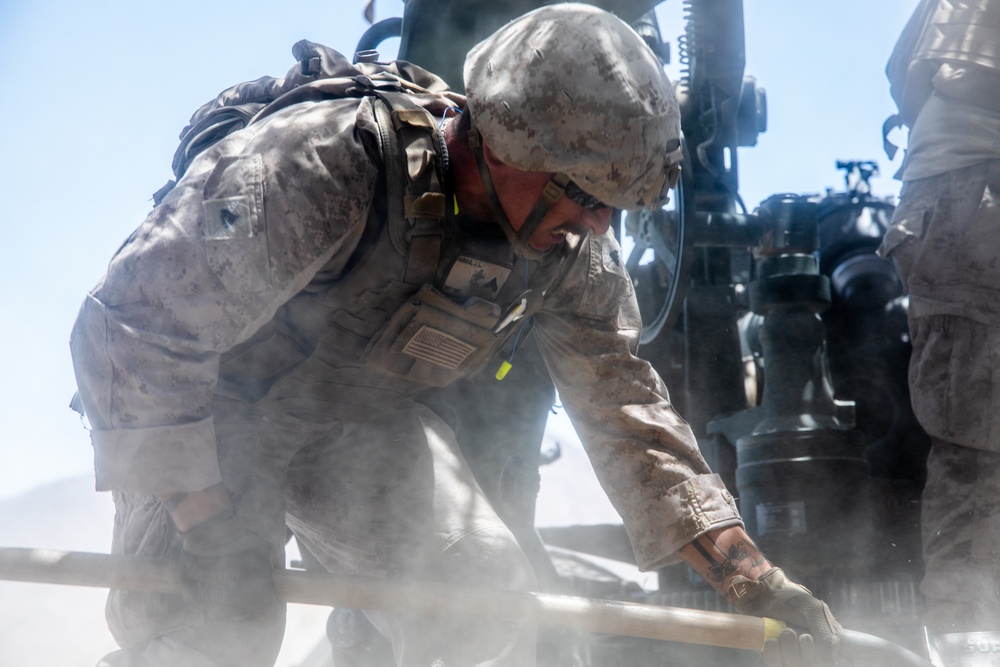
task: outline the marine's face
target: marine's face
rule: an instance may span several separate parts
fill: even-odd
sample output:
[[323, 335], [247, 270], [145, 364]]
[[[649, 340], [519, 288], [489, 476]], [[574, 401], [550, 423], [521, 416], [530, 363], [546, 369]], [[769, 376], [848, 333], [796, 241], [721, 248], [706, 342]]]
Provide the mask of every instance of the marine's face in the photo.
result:
[[610, 227], [613, 210], [605, 206], [593, 209], [583, 207], [571, 201], [564, 195], [553, 205], [529, 240], [529, 244], [534, 250], [545, 251], [563, 242], [568, 233], [583, 235], [589, 231], [598, 234], [605, 234]]
[[[572, 201], [564, 194], [553, 205], [546, 214], [529, 240], [528, 245], [535, 250], [544, 252], [563, 242], [568, 232], [582, 235], [588, 233], [605, 234], [610, 227], [613, 211], [610, 207], [586, 208]], [[507, 180], [503, 189], [498, 185], [497, 194], [513, 228], [520, 231], [553, 174], [541, 172], [517, 172], [514, 176]]]

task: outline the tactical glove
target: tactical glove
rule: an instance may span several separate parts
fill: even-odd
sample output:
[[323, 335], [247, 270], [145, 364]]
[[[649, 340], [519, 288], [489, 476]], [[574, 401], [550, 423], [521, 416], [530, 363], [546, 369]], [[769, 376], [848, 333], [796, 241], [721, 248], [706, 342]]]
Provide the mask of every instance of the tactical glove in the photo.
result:
[[732, 580], [729, 591], [733, 605], [740, 613], [773, 618], [803, 629], [810, 633], [797, 636], [792, 630], [784, 631], [778, 639], [765, 644], [764, 659], [770, 667], [805, 667], [837, 665], [840, 625], [834, 618], [828, 606], [816, 598], [804, 587], [789, 580], [780, 568], [773, 568], [754, 582], [738, 575]]
[[235, 515], [234, 510], [230, 510], [205, 521], [180, 534], [183, 546], [180, 562], [181, 573], [185, 586], [187, 598], [203, 608], [210, 615], [236, 620], [248, 618], [269, 608], [275, 601], [269, 544], [247, 528]]
[[[790, 628], [784, 628], [777, 638], [766, 639], [762, 652], [765, 664], [769, 667], [826, 667], [832, 663], [818, 655], [813, 637], [809, 634], [798, 634]], [[850, 664], [841, 656], [836, 664], [842, 667]]]

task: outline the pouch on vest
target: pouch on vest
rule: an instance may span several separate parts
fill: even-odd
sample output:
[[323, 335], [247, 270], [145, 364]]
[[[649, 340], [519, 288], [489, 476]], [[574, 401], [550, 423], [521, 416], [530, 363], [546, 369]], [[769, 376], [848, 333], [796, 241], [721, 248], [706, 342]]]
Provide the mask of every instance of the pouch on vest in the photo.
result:
[[473, 297], [460, 305], [430, 285], [425, 285], [414, 296], [395, 312], [386, 325], [371, 341], [362, 358], [364, 365], [403, 379], [432, 386], [444, 386], [459, 378], [468, 377], [483, 369], [519, 327], [512, 325], [514, 318], [522, 318], [537, 309], [541, 302], [541, 293], [527, 292], [505, 312], [497, 304]]

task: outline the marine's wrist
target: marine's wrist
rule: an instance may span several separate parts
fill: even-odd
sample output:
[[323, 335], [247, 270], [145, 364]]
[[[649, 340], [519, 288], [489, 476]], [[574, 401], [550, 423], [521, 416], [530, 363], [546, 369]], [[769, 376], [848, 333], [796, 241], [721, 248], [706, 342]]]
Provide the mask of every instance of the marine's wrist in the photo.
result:
[[700, 536], [682, 548], [679, 555], [713, 586], [713, 588], [732, 602], [729, 593], [733, 581], [755, 581], [773, 568], [771, 564], [743, 529], [737, 526], [710, 531]]
[[163, 496], [159, 498], [168, 509], [178, 531], [187, 532], [198, 525], [233, 509], [228, 493], [221, 483], [206, 489], [170, 496]]

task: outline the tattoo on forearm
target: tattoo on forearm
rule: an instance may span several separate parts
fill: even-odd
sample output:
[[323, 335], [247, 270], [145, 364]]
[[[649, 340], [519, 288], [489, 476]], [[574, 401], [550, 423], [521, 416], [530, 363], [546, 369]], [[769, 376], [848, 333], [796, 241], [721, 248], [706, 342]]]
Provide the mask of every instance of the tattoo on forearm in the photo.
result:
[[[752, 542], [741, 540], [733, 544], [725, 551], [711, 538], [703, 538], [709, 547], [702, 543], [702, 539], [696, 540], [691, 544], [695, 549], [708, 563], [711, 581], [721, 583], [728, 577], [739, 572], [743, 563], [748, 563], [750, 568], [756, 567], [765, 563], [765, 558]], [[714, 551], [718, 556], [713, 556]]]

